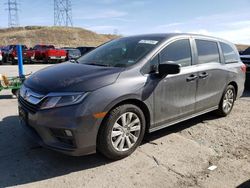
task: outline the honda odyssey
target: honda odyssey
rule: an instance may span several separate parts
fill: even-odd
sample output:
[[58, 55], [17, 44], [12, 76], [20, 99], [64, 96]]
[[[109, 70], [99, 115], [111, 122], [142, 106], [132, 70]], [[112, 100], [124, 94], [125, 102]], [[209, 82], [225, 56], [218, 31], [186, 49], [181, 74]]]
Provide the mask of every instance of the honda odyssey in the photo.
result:
[[36, 141], [45, 147], [75, 156], [89, 154], [98, 151], [107, 157], [113, 159], [121, 159], [131, 154], [140, 144], [146, 132], [152, 132], [208, 112], [215, 111], [221, 116], [227, 116], [232, 110], [235, 100], [243, 94], [246, 67], [241, 61], [236, 48], [232, 43], [216, 38], [190, 34], [149, 34], [144, 35], [125, 37], [113, 40], [104, 44], [83, 56], [75, 62], [69, 62], [48, 67], [35, 73], [26, 80], [20, 90], [19, 100], [19, 114], [21, 124]]

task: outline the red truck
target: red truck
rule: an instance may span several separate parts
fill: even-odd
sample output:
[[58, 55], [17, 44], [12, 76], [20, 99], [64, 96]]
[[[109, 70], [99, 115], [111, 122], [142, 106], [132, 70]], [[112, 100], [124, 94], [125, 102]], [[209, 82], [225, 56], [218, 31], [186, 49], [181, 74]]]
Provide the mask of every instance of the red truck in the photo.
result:
[[66, 51], [61, 49], [57, 49], [52, 45], [37, 45], [33, 47], [35, 48], [30, 49], [29, 51], [33, 52], [33, 56], [31, 58], [32, 62], [36, 62], [51, 63], [57, 63], [62, 62], [66, 60]]
[[[17, 50], [16, 45], [9, 45], [7, 46], [2, 48], [2, 62], [5, 63], [11, 62], [11, 64], [17, 64], [18, 59], [17, 54]], [[31, 63], [31, 59], [34, 55], [34, 52], [33, 52], [29, 50], [28, 49], [26, 45], [22, 45], [23, 56], [23, 60], [24, 62]]]

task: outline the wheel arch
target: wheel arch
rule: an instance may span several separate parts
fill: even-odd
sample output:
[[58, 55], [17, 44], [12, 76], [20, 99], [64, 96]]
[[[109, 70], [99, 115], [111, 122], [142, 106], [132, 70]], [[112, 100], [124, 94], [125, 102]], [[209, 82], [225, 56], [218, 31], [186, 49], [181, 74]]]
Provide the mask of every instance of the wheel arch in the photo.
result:
[[235, 89], [235, 100], [237, 98], [238, 94], [238, 86], [236, 82], [235, 81], [231, 81], [228, 85], [232, 85]]
[[99, 133], [99, 132], [104, 123], [107, 119], [110, 112], [115, 108], [122, 105], [127, 104], [131, 104], [136, 106], [141, 109], [144, 115], [146, 124], [146, 131], [147, 133], [149, 129], [151, 124], [151, 118], [152, 114], [149, 109], [147, 105], [142, 101], [136, 98], [127, 98], [129, 99], [124, 99], [114, 104], [110, 107], [108, 108], [106, 116], [102, 119], [101, 123], [98, 129], [98, 135]]

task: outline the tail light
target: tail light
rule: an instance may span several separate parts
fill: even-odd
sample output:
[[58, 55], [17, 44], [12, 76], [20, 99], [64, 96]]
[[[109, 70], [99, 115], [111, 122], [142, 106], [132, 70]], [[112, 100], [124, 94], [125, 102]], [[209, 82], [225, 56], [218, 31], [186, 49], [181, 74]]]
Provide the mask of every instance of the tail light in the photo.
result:
[[17, 56], [17, 52], [14, 50], [12, 53], [12, 54], [15, 58]]
[[246, 65], [245, 64], [241, 66], [241, 68], [242, 72], [246, 73], [247, 69]]

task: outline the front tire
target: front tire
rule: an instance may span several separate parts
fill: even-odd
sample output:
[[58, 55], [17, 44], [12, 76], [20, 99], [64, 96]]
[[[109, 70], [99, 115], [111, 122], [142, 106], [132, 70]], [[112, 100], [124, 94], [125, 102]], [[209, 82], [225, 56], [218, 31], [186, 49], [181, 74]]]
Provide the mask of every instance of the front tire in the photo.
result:
[[224, 92], [221, 100], [219, 106], [219, 110], [218, 108], [217, 113], [219, 116], [226, 117], [228, 115], [229, 115], [233, 108], [236, 97], [236, 94], [234, 86], [230, 85], [228, 85], [228, 86]]
[[126, 105], [119, 106], [115, 108], [110, 112], [100, 128], [97, 141], [97, 150], [99, 151], [109, 159], [116, 160], [124, 158], [130, 155], [140, 144], [144, 136], [146, 124], [144, 115], [141, 109], [134, 105], [130, 104], [124, 104]]
[[17, 89], [12, 89], [11, 92], [12, 90], [12, 94], [18, 98], [19, 90]]

